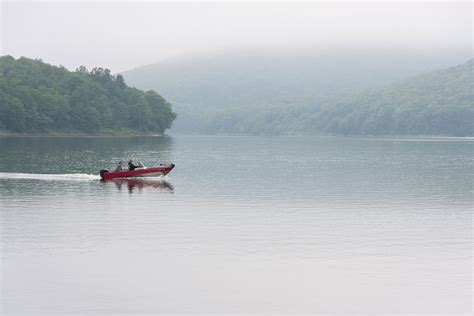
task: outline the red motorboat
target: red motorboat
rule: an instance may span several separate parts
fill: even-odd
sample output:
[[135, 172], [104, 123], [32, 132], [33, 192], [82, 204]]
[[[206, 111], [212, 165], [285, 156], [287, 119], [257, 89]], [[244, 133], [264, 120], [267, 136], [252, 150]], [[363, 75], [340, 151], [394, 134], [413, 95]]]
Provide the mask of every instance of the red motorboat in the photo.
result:
[[146, 167], [142, 166], [138, 168], [133, 170], [115, 171], [101, 170], [100, 175], [103, 180], [106, 180], [120, 178], [141, 177], [145, 177], [158, 176], [167, 175], [175, 167], [174, 163], [169, 165], [161, 165], [158, 167]]

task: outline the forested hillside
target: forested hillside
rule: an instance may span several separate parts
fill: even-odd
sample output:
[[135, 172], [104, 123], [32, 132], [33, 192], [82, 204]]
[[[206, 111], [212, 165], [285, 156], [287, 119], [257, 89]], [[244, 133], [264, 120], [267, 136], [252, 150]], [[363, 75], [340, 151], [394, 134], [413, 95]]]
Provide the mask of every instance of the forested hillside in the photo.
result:
[[403, 134], [414, 135], [419, 134], [461, 136], [474, 136], [474, 94], [473, 67], [474, 63], [472, 59], [464, 64], [447, 69], [418, 76], [408, 80], [382, 88], [373, 89], [343, 100], [334, 104], [329, 104], [315, 111], [308, 119], [306, 128], [312, 132], [324, 132], [342, 134]]
[[[421, 73], [443, 68], [461, 63], [470, 58], [470, 51], [445, 51], [441, 54], [434, 54], [430, 51], [373, 48], [294, 51], [290, 48], [286, 51], [275, 51], [269, 50], [225, 52], [221, 54], [165, 60], [154, 64], [141, 67], [122, 73], [129, 84], [141, 89], [153, 89], [172, 102], [178, 118], [171, 129], [182, 133], [208, 132], [208, 128], [217, 127], [210, 123], [218, 116], [228, 116], [232, 112], [235, 119], [246, 114], [247, 110], [258, 116], [265, 114], [279, 116], [281, 112], [274, 113], [275, 108], [288, 107], [297, 116], [300, 107], [316, 107], [329, 101], [334, 102], [365, 89], [387, 85]], [[276, 130], [286, 133], [293, 129], [286, 125], [278, 126], [278, 119], [259, 127], [272, 133]], [[244, 131], [250, 132], [248, 122], [241, 122]]]
[[288, 134], [331, 134], [354, 135], [421, 135], [474, 136], [474, 116], [473, 67], [474, 63], [472, 59], [462, 65], [417, 76], [395, 84], [371, 89], [346, 97], [330, 100], [299, 108], [291, 107], [258, 107], [244, 111], [233, 111], [214, 116], [207, 124], [205, 132], [212, 133]]
[[144, 92], [135, 88], [128, 87], [121, 75], [113, 76], [109, 69], [96, 68], [89, 72], [85, 67], [79, 67], [75, 72], [71, 72], [62, 67], [56, 67], [41, 61], [22, 57], [16, 60], [10, 56], [2, 56], [0, 60], [0, 131], [24, 133], [62, 132], [71, 133], [77, 132], [93, 134], [106, 133], [162, 133], [170, 127], [176, 116], [168, 102], [154, 91], [148, 91]]

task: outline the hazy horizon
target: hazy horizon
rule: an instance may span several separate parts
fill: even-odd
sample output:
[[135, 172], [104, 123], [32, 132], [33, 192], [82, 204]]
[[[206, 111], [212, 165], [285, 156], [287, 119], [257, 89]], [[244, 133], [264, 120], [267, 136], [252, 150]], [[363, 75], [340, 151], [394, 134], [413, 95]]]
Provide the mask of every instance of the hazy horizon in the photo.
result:
[[83, 2], [62, 3], [35, 1], [3, 1], [1, 5], [2, 25], [1, 54], [37, 58], [56, 65], [63, 65], [72, 71], [81, 64], [91, 68], [98, 66], [108, 68], [116, 73], [168, 59], [196, 56], [207, 56], [228, 52], [254, 51], [299, 52], [334, 49], [369, 49], [427, 50], [437, 52], [468, 51], [472, 44], [472, 4], [468, 2], [390, 2], [376, 3], [355, 1], [330, 3], [326, 2], [264, 2], [258, 3], [200, 2], [184, 3], [156, 2], [130, 3], [103, 2], [99, 3]]

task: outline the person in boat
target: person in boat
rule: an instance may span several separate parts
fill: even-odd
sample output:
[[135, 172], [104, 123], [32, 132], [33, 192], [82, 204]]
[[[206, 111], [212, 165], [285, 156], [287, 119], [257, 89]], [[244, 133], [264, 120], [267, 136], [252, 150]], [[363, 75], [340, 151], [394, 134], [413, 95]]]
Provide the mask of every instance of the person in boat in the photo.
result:
[[118, 172], [123, 171], [122, 162], [123, 161], [119, 161], [117, 166], [115, 170], [115, 172]]
[[130, 171], [135, 170], [135, 169], [139, 167], [140, 166], [134, 165], [132, 160], [131, 159], [128, 163], [129, 172]]

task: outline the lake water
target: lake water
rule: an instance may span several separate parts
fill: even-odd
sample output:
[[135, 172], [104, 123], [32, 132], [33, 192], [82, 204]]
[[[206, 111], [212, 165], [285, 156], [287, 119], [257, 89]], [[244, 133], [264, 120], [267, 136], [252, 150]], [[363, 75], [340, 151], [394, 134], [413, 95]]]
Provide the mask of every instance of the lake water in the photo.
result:
[[[473, 306], [473, 253], [473, 139], [293, 137], [249, 137], [177, 136], [172, 137], [110, 138], [0, 138], [0, 173], [1, 315], [193, 314], [233, 313], [250, 314], [320, 313], [335, 314], [471, 314]], [[132, 158], [149, 166], [172, 162], [177, 166], [166, 178], [101, 183], [97, 174], [101, 168], [113, 169], [116, 161]]]

